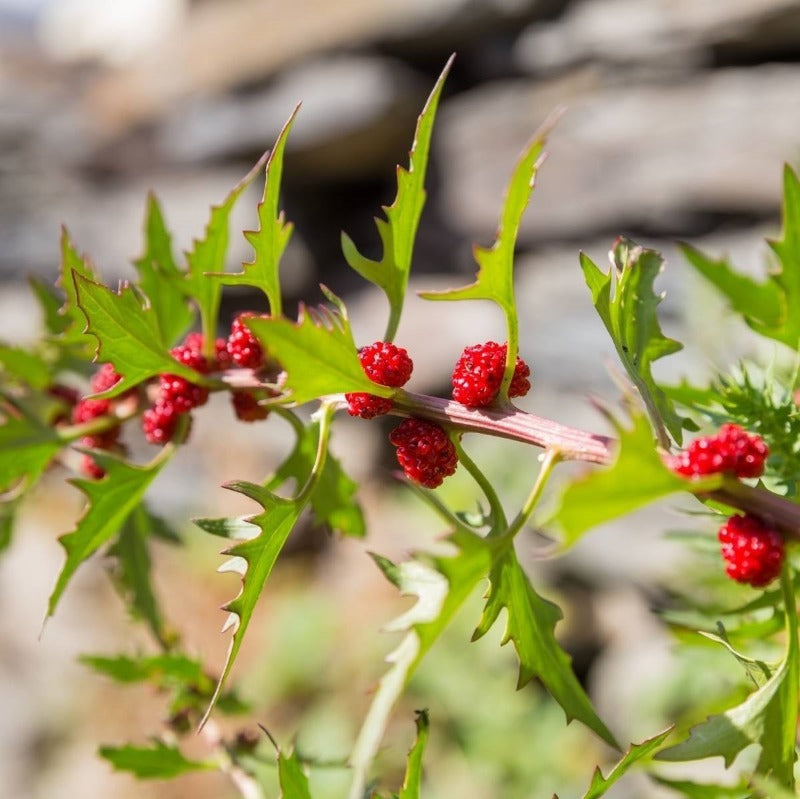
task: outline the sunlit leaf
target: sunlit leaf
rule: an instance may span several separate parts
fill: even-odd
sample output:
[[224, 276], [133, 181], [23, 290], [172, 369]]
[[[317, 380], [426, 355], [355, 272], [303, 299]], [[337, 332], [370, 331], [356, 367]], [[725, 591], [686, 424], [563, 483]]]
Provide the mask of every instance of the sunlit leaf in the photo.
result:
[[278, 773], [281, 792], [281, 799], [311, 799], [309, 784], [301, 763], [295, 751], [288, 756], [279, 751], [278, 756]]
[[64, 444], [51, 426], [46, 425], [31, 417], [16, 417], [8, 416], [0, 426], [0, 491], [5, 491], [21, 480], [25, 478], [30, 486], [37, 481], [48, 464]]
[[[62, 227], [60, 246], [61, 250], [61, 264], [59, 276], [59, 284], [65, 296], [65, 301], [59, 312], [65, 321], [61, 333], [61, 339], [65, 344], [76, 345], [90, 351], [95, 342], [85, 330], [85, 320], [78, 303], [77, 290], [74, 275], [78, 275], [88, 281], [94, 281], [98, 280], [88, 260], [79, 253], [72, 242], [66, 228]], [[40, 292], [40, 299], [44, 299], [45, 295]]]
[[386, 219], [375, 218], [376, 224], [383, 248], [382, 259], [378, 261], [367, 258], [360, 253], [350, 237], [344, 232], [341, 237], [342, 250], [349, 265], [363, 277], [376, 285], [384, 291], [390, 306], [390, 315], [384, 339], [391, 342], [396, 334], [403, 306], [411, 263], [415, 238], [426, 195], [424, 184], [434, 119], [443, 85], [455, 57], [451, 56], [436, 83], [418, 120], [408, 170], [397, 166], [397, 195], [392, 205], [383, 208]]
[[259, 229], [255, 231], [245, 231], [244, 236], [254, 249], [253, 261], [243, 264], [243, 271], [239, 273], [229, 273], [222, 277], [222, 282], [227, 285], [241, 284], [260, 288], [267, 296], [271, 315], [282, 316], [282, 301], [279, 276], [280, 261], [292, 234], [293, 225], [285, 221], [284, 213], [278, 210], [285, 148], [290, 131], [299, 109], [299, 104], [294, 110], [280, 133], [266, 163], [266, 175], [264, 193], [258, 208]]
[[415, 721], [417, 730], [415, 742], [407, 757], [407, 765], [403, 785], [396, 799], [420, 799], [420, 795], [422, 775], [422, 760], [429, 733], [429, 721], [427, 711], [423, 710], [417, 712]]

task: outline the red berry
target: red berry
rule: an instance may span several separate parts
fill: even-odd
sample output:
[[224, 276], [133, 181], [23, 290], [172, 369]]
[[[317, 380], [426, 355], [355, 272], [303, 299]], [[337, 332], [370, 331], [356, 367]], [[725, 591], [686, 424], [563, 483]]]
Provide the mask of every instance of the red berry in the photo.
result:
[[90, 385], [92, 393], [101, 393], [111, 388], [122, 378], [115, 370], [113, 364], [107, 362], [99, 368], [90, 379]]
[[142, 416], [142, 424], [144, 433], [148, 441], [153, 444], [162, 445], [172, 440], [177, 426], [179, 414], [175, 407], [172, 403], [158, 400], [154, 406], [146, 410]]
[[269, 414], [269, 408], [260, 404], [258, 398], [253, 392], [244, 390], [232, 392], [231, 397], [232, 404], [236, 415], [239, 420], [247, 422], [252, 422], [266, 419]]
[[405, 420], [390, 433], [389, 440], [397, 449], [397, 459], [407, 477], [424, 486], [431, 488], [438, 487], [446, 477], [453, 474], [457, 467], [457, 456], [455, 447], [443, 428], [434, 423], [414, 418], [410, 418]]
[[207, 388], [194, 384], [182, 377], [170, 374], [162, 374], [159, 381], [160, 397], [161, 401], [171, 405], [177, 413], [186, 413], [194, 408], [205, 404], [208, 399], [209, 393]]
[[215, 357], [211, 359], [207, 358], [203, 351], [203, 345], [204, 339], [202, 334], [194, 331], [186, 336], [184, 343], [172, 349], [171, 353], [174, 358], [185, 365], [203, 374], [227, 369], [230, 364], [230, 356], [227, 350], [227, 343], [225, 339], [219, 338], [215, 340]]
[[[117, 444], [121, 430], [119, 426], [117, 426], [101, 433], [89, 436], [85, 436], [80, 439], [80, 445], [86, 448], [108, 450], [114, 448]], [[80, 465], [81, 471], [90, 478], [99, 479], [105, 475], [105, 470], [96, 463], [96, 462], [90, 455], [83, 453]]]
[[769, 453], [768, 448], [761, 437], [755, 434], [749, 434], [736, 424], [724, 424], [716, 435], [699, 437], [691, 442], [687, 448], [669, 459], [668, 463], [672, 469], [680, 474], [691, 477], [722, 473], [731, 473], [740, 478], [757, 477], [763, 474], [765, 461]]
[[242, 312], [232, 322], [230, 334], [227, 341], [227, 351], [235, 364], [240, 367], [245, 368], [257, 369], [264, 365], [264, 352], [258, 340], [245, 325], [243, 320], [259, 316], [253, 312]]
[[[453, 399], [469, 407], [482, 407], [490, 405], [497, 396], [504, 375], [507, 345], [490, 341], [483, 344], [466, 347], [457, 362], [452, 375]], [[525, 396], [530, 389], [530, 368], [518, 355], [509, 391], [509, 397]]]
[[111, 404], [110, 400], [104, 399], [89, 399], [83, 398], [72, 408], [72, 421], [77, 424], [84, 423], [105, 415], [109, 414], [111, 408]]
[[[406, 350], [388, 342], [377, 341], [360, 349], [358, 354], [361, 365], [369, 379], [380, 385], [391, 387], [401, 387], [408, 381], [413, 370], [413, 363]], [[345, 394], [348, 405], [348, 413], [352, 416], [368, 419], [387, 413], [392, 407], [392, 400], [362, 392], [353, 392]]]
[[751, 514], [731, 516], [718, 532], [722, 555], [727, 564], [726, 572], [734, 580], [757, 587], [764, 587], [779, 575], [785, 555], [785, 546], [783, 538], [779, 532], [757, 516]]
[[81, 458], [80, 469], [86, 476], [92, 479], [100, 479], [105, 476], [106, 472], [90, 455], [83, 453]]

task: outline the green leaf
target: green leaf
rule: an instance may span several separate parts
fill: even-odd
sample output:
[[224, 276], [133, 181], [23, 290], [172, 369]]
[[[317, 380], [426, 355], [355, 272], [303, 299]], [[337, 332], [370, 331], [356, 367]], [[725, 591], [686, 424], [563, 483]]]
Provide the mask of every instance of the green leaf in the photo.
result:
[[408, 282], [415, 238], [426, 195], [424, 184], [434, 119], [443, 85], [455, 57], [451, 56], [438, 79], [418, 120], [414, 141], [410, 153], [409, 170], [397, 166], [397, 195], [392, 205], [383, 208], [386, 219], [375, 218], [376, 225], [383, 247], [382, 260], [376, 261], [365, 257], [359, 252], [351, 238], [344, 232], [341, 237], [342, 250], [348, 263], [357, 273], [383, 290], [390, 305], [390, 314], [384, 340], [392, 341], [397, 332]]
[[134, 509], [123, 525], [117, 540], [108, 552], [109, 556], [116, 559], [116, 566], [114, 576], [120, 590], [127, 599], [127, 606], [133, 615], [143, 620], [150, 628], [157, 640], [166, 645], [169, 637], [164, 625], [164, 620], [153, 588], [151, 576], [151, 563], [148, 541], [157, 523], [149, 514], [144, 504], [140, 503]]
[[150, 378], [163, 373], [177, 374], [195, 383], [202, 383], [203, 376], [173, 358], [163, 342], [157, 318], [153, 310], [142, 306], [139, 296], [128, 286], [123, 286], [119, 294], [76, 273], [75, 280], [79, 305], [86, 319], [87, 329], [99, 342], [97, 351], [101, 360], [111, 362], [122, 379], [101, 396], [115, 396]]
[[38, 355], [30, 351], [0, 343], [0, 374], [6, 374], [24, 382], [36, 389], [43, 389], [49, 386], [53, 378], [49, 364]]
[[[339, 461], [329, 454], [310, 499], [311, 509], [319, 522], [344, 535], [362, 537], [367, 533], [362, 510], [355, 500], [357, 485], [343, 470]], [[297, 439], [293, 450], [264, 486], [271, 490], [276, 490], [288, 480], [294, 478], [301, 484], [312, 471], [318, 445], [320, 428], [319, 421], [312, 421], [309, 425], [297, 429]]]
[[518, 349], [518, 320], [514, 290], [514, 257], [516, 240], [523, 215], [535, 186], [535, 181], [539, 168], [544, 160], [544, 149], [546, 138], [559, 116], [555, 115], [540, 128], [527, 145], [515, 168], [508, 187], [495, 241], [491, 248], [475, 247], [474, 254], [479, 267], [475, 282], [465, 287], [434, 292], [423, 292], [419, 295], [428, 300], [489, 300], [495, 302], [505, 314], [508, 331], [508, 348], [506, 370], [500, 394], [505, 397], [512, 378]]
[[61, 266], [59, 278], [59, 283], [65, 295], [65, 301], [59, 312], [65, 320], [61, 338], [64, 343], [84, 347], [88, 352], [94, 342], [84, 329], [84, 317], [79, 307], [76, 285], [74, 275], [78, 275], [89, 281], [97, 281], [97, 278], [88, 261], [75, 248], [65, 227], [62, 227], [61, 240]]
[[199, 662], [180, 653], [167, 653], [153, 656], [132, 657], [124, 656], [108, 657], [84, 655], [79, 657], [80, 662], [97, 672], [121, 683], [151, 682], [158, 687], [168, 687], [176, 684], [183, 685], [200, 685], [204, 683], [211, 685], [209, 678], [205, 675]]
[[168, 444], [150, 463], [143, 467], [132, 465], [100, 450], [91, 450], [92, 457], [107, 474], [100, 480], [75, 479], [70, 481], [86, 494], [88, 501], [85, 512], [73, 531], [58, 538], [66, 553], [66, 559], [49, 599], [46, 618], [52, 616], [69, 581], [79, 566], [100, 547], [114, 537], [141, 500], [150, 484], [175, 450]]
[[632, 744], [623, 758], [616, 764], [607, 777], [603, 777], [599, 767], [594, 771], [591, 785], [582, 799], [598, 799], [636, 763], [656, 751], [671, 733], [672, 727], [638, 744]]
[[245, 231], [244, 236], [254, 249], [253, 261], [243, 264], [243, 272], [223, 275], [222, 282], [227, 285], [241, 284], [260, 288], [267, 296], [271, 316], [282, 316], [282, 301], [279, 276], [280, 261], [291, 237], [293, 225], [285, 221], [284, 211], [278, 211], [285, 145], [292, 126], [300, 107], [298, 103], [278, 137], [266, 163], [266, 178], [263, 196], [258, 206], [259, 229], [255, 231]]
[[491, 585], [483, 615], [473, 635], [473, 640], [480, 638], [492, 627], [503, 609], [507, 610], [507, 622], [502, 644], [513, 641], [520, 663], [518, 688], [522, 687], [534, 677], [538, 677], [548, 691], [564, 710], [568, 722], [577, 718], [613, 747], [619, 748], [612, 734], [596, 714], [589, 699], [572, 671], [571, 660], [557, 642], [554, 632], [555, 626], [562, 617], [561, 609], [537, 594], [519, 563], [511, 547], [495, 562], [490, 575]]
[[791, 788], [794, 784], [793, 768], [795, 759], [796, 733], [798, 717], [798, 678], [799, 674], [797, 616], [794, 592], [788, 567], [784, 567], [781, 582], [786, 610], [788, 647], [784, 660], [768, 681], [755, 691], [741, 704], [721, 714], [714, 715], [691, 729], [688, 739], [661, 751], [656, 759], [668, 761], [684, 761], [722, 755], [728, 768], [741, 750], [754, 743], [760, 744], [761, 754], [757, 768], [758, 773], [771, 775], [782, 784]]
[[655, 447], [650, 428], [643, 415], [634, 415], [630, 430], [618, 425], [619, 449], [616, 459], [609, 468], [593, 472], [570, 483], [561, 496], [558, 508], [550, 520], [562, 529], [562, 547], [569, 548], [589, 529], [640, 508], [658, 499], [680, 491], [704, 492], [716, 489], [721, 485], [721, 476], [717, 475], [695, 480], [688, 480], [674, 473], [665, 466]]
[[139, 275], [138, 285], [148, 300], [156, 319], [161, 341], [165, 348], [172, 347], [191, 324], [193, 316], [181, 284], [185, 274], [176, 266], [172, 252], [171, 237], [165, 225], [161, 208], [155, 196], [151, 193], [148, 198], [144, 230], [145, 234], [144, 254], [133, 263]]
[[651, 366], [656, 360], [681, 350], [683, 345], [662, 335], [656, 309], [664, 296], [654, 294], [653, 283], [663, 267], [663, 258], [656, 252], [639, 246], [627, 239], [618, 238], [611, 253], [614, 266], [605, 274], [583, 253], [580, 257], [580, 263], [595, 306], [611, 337], [619, 357], [629, 376], [641, 395], [662, 446], [667, 449], [669, 442], [661, 432], [664, 425], [676, 442], [681, 443], [683, 421], [676, 413], [670, 401], [654, 380]]
[[236, 202], [264, 166], [268, 155], [266, 152], [248, 173], [227, 196], [221, 205], [212, 207], [204, 238], [193, 241], [193, 248], [187, 255], [189, 271], [184, 280], [184, 291], [195, 300], [200, 312], [205, 345], [208, 349], [207, 354], [213, 354], [214, 343], [221, 296], [222, 284], [220, 280], [209, 277], [207, 273], [224, 272], [229, 239], [229, 219]]
[[70, 318], [61, 314], [62, 300], [54, 289], [39, 278], [31, 277], [29, 281], [32, 290], [39, 304], [45, 328], [50, 335], [59, 336], [66, 330], [70, 323]]
[[759, 282], [734, 270], [726, 259], [714, 260], [686, 244], [681, 249], [688, 261], [701, 275], [712, 283], [750, 327], [761, 335], [783, 343], [795, 351], [800, 347], [800, 314], [796, 311], [800, 305], [800, 182], [795, 172], [786, 164], [783, 177], [783, 227], [781, 239], [768, 242], [778, 257], [781, 268], [777, 271], [770, 271], [765, 282]]
[[280, 553], [306, 504], [307, 496], [297, 500], [290, 500], [279, 497], [263, 487], [248, 482], [235, 482], [224, 485], [229, 489], [248, 497], [262, 505], [264, 511], [245, 520], [260, 529], [260, 533], [223, 551], [234, 559], [221, 567], [222, 571], [235, 570], [242, 575], [242, 588], [237, 597], [222, 607], [230, 614], [223, 631], [232, 628], [233, 632], [225, 665], [211, 701], [200, 726], [206, 722], [218, 698], [234, 664], [258, 599]]
[[293, 323], [284, 318], [248, 318], [244, 321], [266, 348], [281, 364], [286, 372], [285, 387], [291, 400], [298, 405], [325, 395], [346, 392], [365, 392], [389, 398], [395, 390], [372, 382], [366, 375], [360, 363], [352, 332], [343, 305], [339, 303], [338, 311], [324, 305], [314, 310], [301, 306], [298, 322]]
[[752, 799], [753, 795], [752, 789], [745, 785], [733, 786], [726, 786], [697, 783], [685, 780], [675, 780], [656, 775], [650, 775], [655, 782], [678, 792], [689, 799]]
[[417, 735], [413, 746], [408, 755], [404, 782], [397, 799], [420, 799], [420, 795], [422, 775], [422, 759], [429, 733], [429, 722], [427, 710], [417, 711], [416, 719]]
[[26, 479], [29, 486], [37, 481], [48, 464], [64, 444], [52, 427], [46, 425], [31, 417], [8, 417], [0, 427], [0, 492], [7, 490], [22, 479]]
[[21, 495], [9, 500], [4, 500], [0, 505], [0, 555], [9, 548], [12, 540], [16, 512], [20, 503]]
[[169, 779], [193, 771], [217, 769], [217, 765], [211, 761], [195, 761], [185, 758], [177, 747], [169, 746], [158, 740], [154, 740], [151, 747], [140, 747], [129, 745], [119, 747], [103, 746], [99, 748], [98, 753], [112, 764], [115, 770], [129, 772], [141, 779]]
[[279, 751], [278, 756], [278, 772], [281, 791], [281, 799], [311, 799], [309, 784], [301, 763], [296, 752], [292, 752], [288, 757]]

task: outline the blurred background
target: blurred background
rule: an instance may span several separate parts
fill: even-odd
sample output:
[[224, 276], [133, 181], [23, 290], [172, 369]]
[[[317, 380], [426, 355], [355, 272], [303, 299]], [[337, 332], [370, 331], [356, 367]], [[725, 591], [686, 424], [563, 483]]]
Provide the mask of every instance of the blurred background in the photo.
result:
[[[434, 130], [427, 199], [416, 248], [411, 290], [461, 285], [474, 275], [471, 247], [492, 242], [506, 182], [521, 148], [554, 107], [565, 107], [520, 236], [517, 272], [524, 356], [534, 369], [534, 389], [522, 408], [597, 431], [604, 426], [586, 398], [617, 396], [606, 365], [612, 351], [582, 283], [577, 256], [584, 249], [602, 266], [614, 237], [623, 233], [666, 254], [664, 330], [692, 347], [663, 364], [659, 376], [672, 381], [753, 354], [744, 331], [682, 264], [672, 242], [682, 238], [757, 273], [766, 255], [762, 237], [778, 233], [782, 164], [800, 162], [800, 3], [793, 0], [648, 0], [293, 0], [0, 0], [0, 335], [5, 341], [28, 342], [38, 334], [38, 317], [25, 277], [55, 276], [62, 223], [110, 285], [133, 274], [129, 261], [139, 254], [146, 193], [157, 193], [178, 250], [202, 233], [208, 213], [271, 144], [297, 102], [303, 104], [287, 148], [283, 205], [296, 227], [282, 273], [289, 301], [318, 301], [321, 281], [346, 298], [360, 344], [380, 337], [387, 312], [382, 299], [348, 271], [338, 245], [342, 229], [369, 255], [379, 248], [372, 217], [395, 197], [394, 164], [406, 163], [417, 114], [451, 52], [457, 52]], [[36, 636], [63, 555], [55, 537], [71, 528], [81, 500], [59, 475], [44, 485], [24, 512], [11, 547], [0, 560], [0, 784], [3, 796], [25, 798], [235, 796], [224, 778], [202, 773], [171, 783], [136, 783], [95, 757], [97, 742], [144, 741], [164, 713], [157, 696], [109, 685], [75, 662], [77, 653], [147, 650], [108, 585], [102, 557], [83, 567], [40, 642]], [[431, 543], [438, 524], [391, 480], [392, 464], [380, 423], [337, 425], [336, 449], [358, 481], [370, 528], [368, 542], [330, 541], [322, 530], [303, 529], [265, 594], [236, 670], [262, 721], [287, 745], [296, 733], [302, 752], [333, 760], [346, 754], [394, 639], [376, 631], [406, 606], [365, 557], [367, 548], [395, 557]], [[428, 798], [580, 796], [605, 752], [533, 687], [514, 695], [515, 657], [493, 641], [473, 645], [480, 668], [465, 665], [460, 650], [480, 612], [478, 599], [422, 668], [388, 736], [382, 767], [396, 777], [413, 734], [413, 707], [428, 705], [433, 723]], [[680, 548], [661, 533], [686, 522], [668, 506], [592, 534], [569, 556], [544, 566], [528, 553], [536, 579], [568, 612], [559, 629], [604, 717], [623, 740], [638, 740], [693, 704], [683, 677], [698, 664], [674, 658], [670, 639], [652, 613], [687, 569]], [[198, 414], [192, 442], [154, 492], [153, 506], [179, 526], [188, 546], [156, 550], [156, 580], [168, 613], [190, 649], [219, 669], [227, 646], [217, 608], [238, 590], [234, 578], [214, 575], [219, 545], [184, 520], [253, 510], [217, 486], [231, 478], [261, 479], [287, 451], [290, 435], [276, 423], [250, 430], [213, 403]], [[500, 315], [484, 305], [428, 304], [410, 297], [398, 340], [415, 358], [414, 390], [444, 394], [453, 364], [464, 345], [504, 336]], [[525, 494], [537, 453], [505, 443], [475, 441], [474, 453], [496, 476], [510, 505]], [[254, 186], [233, 215], [229, 271], [251, 256], [240, 229], [252, 227], [262, 186]], [[729, 666], [704, 650], [700, 695], [716, 689]], [[669, 797], [633, 777], [609, 797]], [[223, 323], [240, 307], [262, 308], [259, 297], [234, 291], [226, 295]], [[472, 503], [468, 480], [457, 474], [443, 490], [452, 502]], [[321, 798], [342, 796], [342, 775], [332, 768], [316, 786]]]

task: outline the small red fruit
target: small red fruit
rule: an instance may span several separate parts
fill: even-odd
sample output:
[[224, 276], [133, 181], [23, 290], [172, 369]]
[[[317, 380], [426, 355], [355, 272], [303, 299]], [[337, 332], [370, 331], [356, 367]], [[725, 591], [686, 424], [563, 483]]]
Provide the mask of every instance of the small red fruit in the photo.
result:
[[[507, 345], [491, 341], [465, 348], [456, 364], [452, 375], [453, 399], [470, 408], [489, 406], [497, 397], [503, 377], [507, 352]], [[508, 393], [509, 397], [525, 396], [530, 389], [530, 367], [518, 356]]]
[[267, 418], [270, 412], [269, 408], [263, 405], [259, 404], [259, 399], [253, 392], [245, 390], [233, 391], [231, 397], [232, 404], [237, 418], [242, 421], [251, 422], [262, 420]]
[[159, 380], [160, 398], [162, 402], [172, 405], [177, 413], [185, 413], [206, 403], [210, 394], [207, 388], [194, 384], [182, 377], [170, 374], [162, 374]]
[[415, 482], [430, 488], [438, 487], [446, 477], [453, 474], [457, 467], [457, 454], [454, 445], [443, 428], [434, 423], [414, 418], [408, 418], [392, 431], [389, 437], [390, 442], [397, 447], [397, 459], [407, 477]]
[[[413, 362], [405, 349], [388, 342], [377, 341], [360, 349], [358, 354], [359, 360], [367, 376], [374, 382], [380, 385], [397, 388], [403, 386], [409, 379], [413, 370]], [[368, 419], [387, 413], [392, 407], [392, 399], [380, 397], [364, 392], [354, 392], [345, 394], [348, 405], [348, 413], [352, 416]]]
[[227, 341], [227, 351], [235, 364], [240, 367], [245, 368], [257, 369], [263, 366], [265, 361], [264, 353], [259, 341], [245, 325], [243, 320], [256, 317], [259, 315], [250, 311], [240, 313], [232, 322], [230, 334]]
[[98, 394], [106, 391], [114, 386], [122, 378], [115, 370], [112, 363], [106, 363], [99, 368], [90, 379], [90, 385], [92, 393]]
[[730, 473], [740, 478], [758, 477], [763, 474], [765, 462], [770, 450], [759, 435], [746, 433], [740, 426], [733, 424], [724, 424], [716, 435], [699, 437], [691, 442], [688, 447], [669, 459], [668, 463], [673, 470], [680, 474], [690, 477], [702, 476], [719, 473]]
[[775, 579], [780, 573], [785, 554], [785, 544], [781, 534], [759, 517], [751, 514], [731, 516], [718, 532], [723, 557], [726, 562], [726, 572], [734, 580], [757, 587], [764, 587]]
[[143, 412], [142, 419], [143, 431], [148, 441], [153, 444], [162, 445], [172, 440], [178, 423], [179, 414], [172, 403], [158, 400], [154, 406]]

